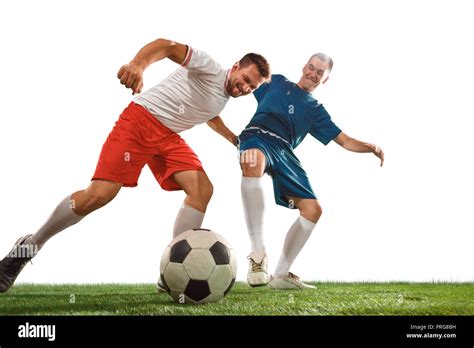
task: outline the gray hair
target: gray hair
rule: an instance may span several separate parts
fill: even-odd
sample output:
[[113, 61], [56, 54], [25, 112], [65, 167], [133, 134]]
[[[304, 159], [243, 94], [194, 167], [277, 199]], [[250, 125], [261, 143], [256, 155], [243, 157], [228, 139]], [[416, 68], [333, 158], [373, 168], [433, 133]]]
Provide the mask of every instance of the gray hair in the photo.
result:
[[328, 55], [324, 53], [320, 52], [319, 53], [313, 54], [309, 60], [308, 62], [312, 59], [316, 57], [317, 58], [324, 62], [328, 63], [329, 65], [329, 71], [330, 73], [333, 67], [333, 59]]

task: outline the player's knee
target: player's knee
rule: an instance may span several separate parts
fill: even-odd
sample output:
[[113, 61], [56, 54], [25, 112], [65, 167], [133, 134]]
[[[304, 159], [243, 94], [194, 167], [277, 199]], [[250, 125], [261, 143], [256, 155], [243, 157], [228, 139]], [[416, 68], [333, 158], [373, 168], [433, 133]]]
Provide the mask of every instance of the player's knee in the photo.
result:
[[300, 210], [302, 216], [311, 221], [315, 223], [319, 220], [322, 214], [322, 209], [319, 203], [315, 202], [316, 203], [307, 204], [303, 207]]
[[187, 195], [188, 193], [188, 200], [192, 203], [191, 205], [198, 209], [202, 211], [206, 210], [207, 206], [211, 199], [213, 194], [213, 187], [212, 183], [208, 180], [203, 180], [197, 185], [192, 189], [188, 190]]
[[242, 164], [242, 170], [243, 176], [248, 177], [259, 177], [263, 176], [264, 170], [265, 169], [257, 166], [253, 166], [250, 164]]
[[200, 199], [204, 205], [205, 203], [206, 207], [212, 197], [214, 188], [213, 187], [212, 183], [208, 180], [202, 185], [201, 186], [199, 192]]

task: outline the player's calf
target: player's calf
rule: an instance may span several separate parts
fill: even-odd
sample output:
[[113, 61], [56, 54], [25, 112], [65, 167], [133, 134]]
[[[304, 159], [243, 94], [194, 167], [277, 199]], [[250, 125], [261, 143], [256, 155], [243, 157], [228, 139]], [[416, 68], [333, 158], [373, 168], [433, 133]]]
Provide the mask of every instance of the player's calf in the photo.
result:
[[71, 207], [75, 213], [81, 216], [85, 216], [98, 209], [104, 206], [114, 199], [122, 187], [123, 184], [104, 180], [93, 180], [87, 189], [74, 193], [71, 197]]

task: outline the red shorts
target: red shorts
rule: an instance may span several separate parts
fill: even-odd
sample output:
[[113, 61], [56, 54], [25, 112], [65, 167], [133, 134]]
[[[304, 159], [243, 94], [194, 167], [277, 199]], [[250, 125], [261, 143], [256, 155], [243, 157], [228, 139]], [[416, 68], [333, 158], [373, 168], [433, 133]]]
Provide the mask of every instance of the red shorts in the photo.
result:
[[101, 179], [122, 183], [125, 187], [132, 187], [137, 186], [137, 181], [143, 167], [146, 163], [162, 188], [169, 191], [182, 189], [172, 178], [172, 174], [179, 171], [190, 170], [204, 171], [201, 163], [197, 156], [181, 137], [162, 124], [143, 107], [132, 102], [122, 113], [104, 144], [99, 158], [95, 173], [92, 180]]

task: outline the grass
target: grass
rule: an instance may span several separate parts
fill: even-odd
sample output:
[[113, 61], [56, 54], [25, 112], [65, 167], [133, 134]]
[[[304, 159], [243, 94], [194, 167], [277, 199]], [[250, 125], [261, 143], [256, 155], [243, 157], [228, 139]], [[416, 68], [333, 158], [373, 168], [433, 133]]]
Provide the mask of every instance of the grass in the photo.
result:
[[8, 293], [0, 294], [0, 315], [226, 315], [315, 315], [320, 316], [333, 315], [337, 316], [356, 315], [402, 315], [406, 316], [417, 315], [474, 315], [474, 283], [312, 283], [317, 286], [317, 290], [293, 291], [277, 291], [266, 288], [250, 288], [246, 283], [237, 283], [225, 299], [219, 303], [202, 305], [185, 305], [173, 303], [166, 293], [157, 294], [153, 284], [120, 284], [72, 285], [25, 284], [15, 285]]

